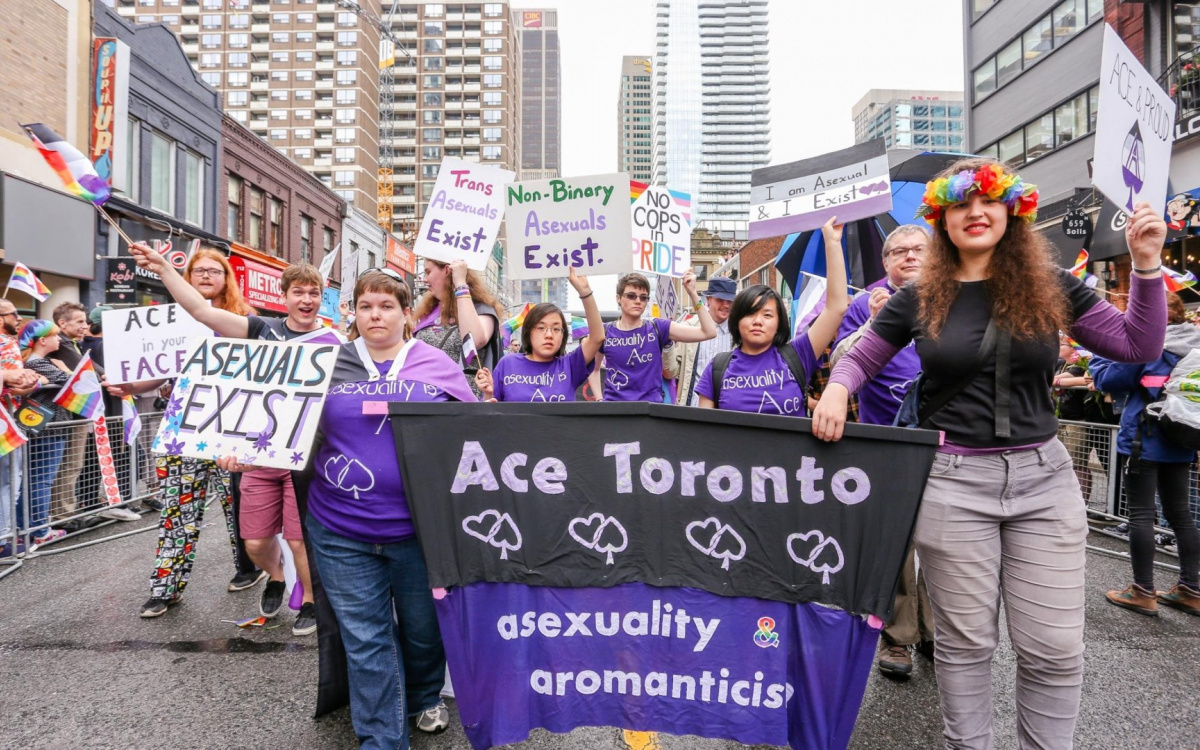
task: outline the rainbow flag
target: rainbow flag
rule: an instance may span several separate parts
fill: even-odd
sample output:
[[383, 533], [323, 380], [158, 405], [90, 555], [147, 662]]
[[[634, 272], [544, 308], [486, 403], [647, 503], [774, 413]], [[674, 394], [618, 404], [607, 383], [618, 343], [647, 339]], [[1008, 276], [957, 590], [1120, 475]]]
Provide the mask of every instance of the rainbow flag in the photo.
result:
[[89, 353], [85, 354], [68, 381], [54, 398], [54, 403], [90, 421], [103, 412], [103, 400], [100, 382]]
[[1088, 286], [1094, 288], [1098, 282], [1098, 278], [1086, 270], [1089, 259], [1089, 252], [1085, 249], [1080, 251], [1075, 263], [1070, 269], [1070, 273], [1080, 279]]
[[122, 415], [124, 422], [124, 439], [127, 445], [133, 445], [142, 428], [142, 421], [136, 407], [135, 399], [131, 395], [127, 395], [122, 398]]
[[1196, 285], [1198, 280], [1192, 272], [1188, 271], [1182, 274], [1172, 270], [1164, 266], [1162, 270], [1164, 283], [1168, 291], [1173, 292], [1179, 292], [1186, 288]]
[[50, 296], [51, 292], [28, 267], [21, 263], [16, 262], [6, 289], [15, 289], [31, 296], [42, 302], [46, 301]]
[[0, 406], [0, 458], [6, 455], [27, 442], [27, 438], [4, 407]]
[[[690, 224], [691, 222], [690, 216], [691, 198], [689, 194], [667, 189], [674, 202], [683, 210], [684, 219]], [[631, 206], [642, 195], [649, 186], [648, 184], [632, 180], [630, 180], [630, 186]]]
[[107, 183], [99, 176], [90, 160], [68, 142], [41, 122], [22, 125], [40, 153], [46, 161], [57, 174], [69, 192], [98, 206], [103, 205], [111, 196], [111, 190]]
[[509, 337], [516, 333], [522, 326], [527, 315], [533, 306], [532, 303], [526, 303], [519, 312], [511, 318], [505, 321], [502, 325], [503, 330], [507, 333]]

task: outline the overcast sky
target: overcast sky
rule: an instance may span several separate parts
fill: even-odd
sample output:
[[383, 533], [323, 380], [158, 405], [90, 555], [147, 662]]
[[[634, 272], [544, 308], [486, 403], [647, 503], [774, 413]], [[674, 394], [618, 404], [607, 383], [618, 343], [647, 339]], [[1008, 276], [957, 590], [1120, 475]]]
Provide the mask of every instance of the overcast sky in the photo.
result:
[[[892, 0], [856, 0], [828, 3], [811, 0], [771, 0], [769, 7], [771, 90], [771, 164], [785, 163], [842, 148], [853, 144], [852, 107], [870, 88], [962, 89], [962, 0], [924, 0], [900, 4]], [[655, 0], [556, 0], [540, 6], [523, 2], [514, 7], [557, 7], [562, 66], [562, 174], [567, 177], [616, 171], [617, 109], [621, 58], [625, 55], [654, 55]], [[603, 309], [615, 309], [612, 290], [597, 295]], [[595, 279], [597, 288], [613, 289], [614, 280]], [[572, 291], [572, 308], [579, 304]]]

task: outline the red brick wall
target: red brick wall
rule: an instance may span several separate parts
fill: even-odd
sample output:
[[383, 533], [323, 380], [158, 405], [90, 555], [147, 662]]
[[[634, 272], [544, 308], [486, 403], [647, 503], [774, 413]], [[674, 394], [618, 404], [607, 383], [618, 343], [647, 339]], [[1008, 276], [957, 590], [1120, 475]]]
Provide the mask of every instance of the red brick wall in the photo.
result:
[[1145, 50], [1144, 23], [1146, 16], [1144, 6], [1138, 3], [1122, 2], [1118, 0], [1105, 0], [1105, 21], [1112, 26], [1121, 37], [1128, 48], [1142, 64], [1147, 65], [1144, 58]]

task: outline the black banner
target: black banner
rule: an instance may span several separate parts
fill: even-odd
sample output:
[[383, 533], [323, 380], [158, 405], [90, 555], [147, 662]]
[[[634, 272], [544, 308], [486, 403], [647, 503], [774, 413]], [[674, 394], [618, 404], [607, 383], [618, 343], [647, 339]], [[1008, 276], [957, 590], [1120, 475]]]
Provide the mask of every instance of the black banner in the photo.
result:
[[690, 586], [718, 594], [792, 602], [815, 601], [890, 620], [892, 600], [938, 440], [935, 432], [850, 424], [841, 442], [828, 444], [812, 438], [809, 420], [638, 403], [556, 404], [416, 404], [392, 402], [390, 407], [407, 496], [434, 588], [488, 581], [564, 587], [606, 587], [636, 581], [662, 587]]

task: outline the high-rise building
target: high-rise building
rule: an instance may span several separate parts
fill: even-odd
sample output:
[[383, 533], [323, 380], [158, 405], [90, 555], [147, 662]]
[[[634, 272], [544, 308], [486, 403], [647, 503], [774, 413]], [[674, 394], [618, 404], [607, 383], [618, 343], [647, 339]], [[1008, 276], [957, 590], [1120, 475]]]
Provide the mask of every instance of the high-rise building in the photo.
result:
[[[224, 111], [336, 191], [344, 199], [368, 213], [375, 213], [377, 200], [379, 65], [379, 31], [333, 2], [298, 0], [293, 4], [223, 0], [116, 0], [118, 13], [138, 24], [162, 23], [178, 34], [186, 54], [205, 82], [222, 93]], [[361, 6], [378, 15], [380, 0], [363, 0]]]
[[653, 140], [652, 123], [651, 59], [645, 56], [623, 56], [622, 61], [618, 114], [617, 171], [626, 172], [634, 180], [648, 184], [652, 178], [652, 154]]
[[963, 95], [961, 91], [949, 91], [870, 89], [852, 108], [856, 144], [884, 137], [887, 148], [908, 148], [937, 152], [963, 152], [965, 148], [964, 131], [965, 120]]
[[768, 0], [657, 0], [655, 57], [653, 67], [654, 136], [653, 183], [691, 194], [694, 222], [713, 231], [745, 234], [749, 216], [750, 172], [768, 164], [770, 153], [768, 31]]
[[450, 156], [519, 171], [521, 108], [519, 94], [520, 37], [514, 31], [508, 3], [407, 3], [399, 5], [392, 19], [392, 33], [406, 46], [412, 57], [397, 53], [394, 71], [394, 106], [393, 227], [403, 237], [411, 237], [417, 231], [443, 159]]

